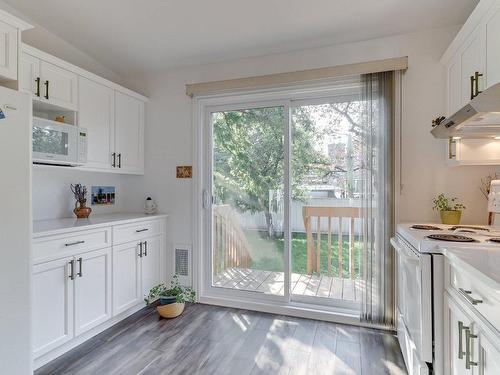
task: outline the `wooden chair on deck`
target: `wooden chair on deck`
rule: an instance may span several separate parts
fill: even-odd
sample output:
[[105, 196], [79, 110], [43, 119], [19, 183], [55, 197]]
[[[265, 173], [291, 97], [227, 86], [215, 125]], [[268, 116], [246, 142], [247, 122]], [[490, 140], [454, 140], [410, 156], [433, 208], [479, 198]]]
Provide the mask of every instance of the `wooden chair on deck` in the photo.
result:
[[[358, 207], [325, 207], [303, 206], [303, 217], [307, 238], [307, 272], [309, 275], [315, 272], [320, 276], [321, 264], [321, 217], [328, 218], [327, 244], [328, 256], [328, 274], [331, 275], [332, 271], [332, 218], [338, 218], [338, 254], [339, 278], [343, 277], [343, 269], [344, 263], [342, 245], [343, 245], [342, 222], [342, 218], [350, 218], [349, 235], [349, 271], [351, 279], [354, 279], [354, 219], [360, 217], [361, 209]], [[317, 217], [316, 238], [316, 244], [313, 237], [312, 222], [314, 217]]]

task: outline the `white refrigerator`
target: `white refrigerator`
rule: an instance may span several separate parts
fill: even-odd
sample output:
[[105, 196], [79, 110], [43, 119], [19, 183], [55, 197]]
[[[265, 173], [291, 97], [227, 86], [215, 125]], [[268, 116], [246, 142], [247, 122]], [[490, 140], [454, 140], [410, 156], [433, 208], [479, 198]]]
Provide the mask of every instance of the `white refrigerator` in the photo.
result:
[[31, 323], [31, 250], [32, 228], [31, 197], [31, 133], [32, 105], [30, 95], [5, 88], [0, 86], [0, 374], [10, 374], [23, 375], [32, 373]]

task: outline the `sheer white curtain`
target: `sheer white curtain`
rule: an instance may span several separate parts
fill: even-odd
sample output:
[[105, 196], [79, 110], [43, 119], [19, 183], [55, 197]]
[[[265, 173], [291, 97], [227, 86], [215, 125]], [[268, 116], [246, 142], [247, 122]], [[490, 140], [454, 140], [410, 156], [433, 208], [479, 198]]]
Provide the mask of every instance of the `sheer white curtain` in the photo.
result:
[[367, 322], [382, 325], [392, 326], [394, 322], [394, 262], [389, 240], [393, 232], [394, 225], [393, 204], [393, 171], [394, 87], [394, 72], [383, 72], [363, 75], [363, 129], [362, 133], [363, 139], [363, 198], [364, 250], [362, 260], [363, 293], [361, 311], [361, 319]]

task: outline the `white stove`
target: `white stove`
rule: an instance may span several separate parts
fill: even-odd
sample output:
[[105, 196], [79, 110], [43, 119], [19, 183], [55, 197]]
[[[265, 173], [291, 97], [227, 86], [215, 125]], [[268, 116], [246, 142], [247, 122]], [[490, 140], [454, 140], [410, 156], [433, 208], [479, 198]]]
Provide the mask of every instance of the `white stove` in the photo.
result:
[[398, 224], [396, 233], [410, 244], [417, 251], [421, 253], [440, 253], [439, 246], [467, 247], [476, 246], [496, 247], [500, 248], [500, 229], [492, 226], [474, 225], [455, 225], [433, 224]]
[[468, 248], [473, 252], [475, 248], [494, 247], [500, 248], [500, 231], [497, 227], [469, 225], [456, 226], [439, 224], [398, 224], [396, 232], [396, 236], [390, 240], [396, 252], [397, 328], [399, 341], [409, 375], [443, 374], [443, 323], [444, 275], [444, 258], [440, 249], [448, 247]]

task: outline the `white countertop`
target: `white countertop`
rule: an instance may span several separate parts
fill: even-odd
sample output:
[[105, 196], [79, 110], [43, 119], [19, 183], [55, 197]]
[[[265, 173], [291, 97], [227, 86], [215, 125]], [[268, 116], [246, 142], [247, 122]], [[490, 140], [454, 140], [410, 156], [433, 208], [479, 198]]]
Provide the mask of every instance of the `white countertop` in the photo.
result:
[[64, 233], [73, 231], [76, 229], [89, 229], [106, 226], [157, 218], [166, 217], [169, 215], [163, 214], [152, 214], [150, 215], [142, 213], [114, 213], [116, 214], [98, 215], [92, 215], [87, 219], [66, 218], [46, 220], [37, 220], [33, 222], [33, 238]]
[[449, 258], [451, 262], [457, 264], [466, 271], [490, 286], [496, 290], [500, 290], [500, 249], [481, 247], [467, 248], [463, 247], [457, 248], [456, 247], [440, 246], [440, 249], [445, 256]]

